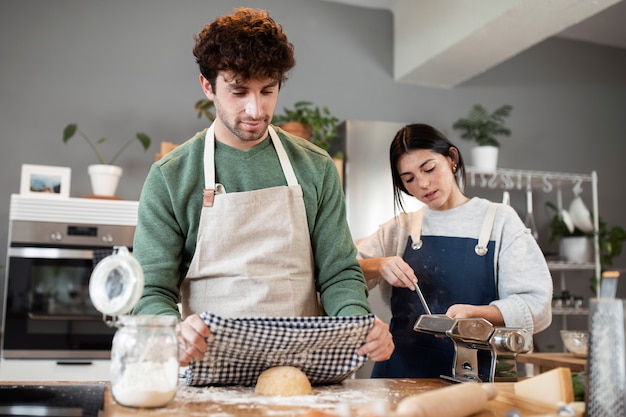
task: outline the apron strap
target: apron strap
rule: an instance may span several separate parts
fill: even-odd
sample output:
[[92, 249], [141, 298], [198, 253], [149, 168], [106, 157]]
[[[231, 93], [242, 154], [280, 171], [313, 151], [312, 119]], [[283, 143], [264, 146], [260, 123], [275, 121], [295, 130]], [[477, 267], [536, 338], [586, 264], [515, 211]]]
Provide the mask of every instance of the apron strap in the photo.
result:
[[[487, 247], [493, 226], [496, 212], [500, 204], [496, 203], [491, 203], [488, 208], [481, 228], [477, 245], [475, 247], [475, 253], [480, 256], [486, 255], [488, 251]], [[418, 250], [422, 247], [421, 232], [422, 221], [424, 212], [424, 208], [414, 212], [412, 221], [410, 234], [412, 241], [412, 250]]]
[[[208, 129], [205, 136], [204, 157], [204, 179], [205, 187], [203, 191], [203, 207], [213, 207], [214, 194], [225, 191], [219, 183], [216, 187], [214, 158], [215, 150], [214, 122]], [[276, 133], [272, 126], [268, 126], [269, 134], [278, 156], [288, 186], [293, 186], [298, 184], [293, 168], [280, 139]]]
[[214, 123], [212, 123], [205, 136], [204, 157], [204, 180], [205, 186], [203, 192], [203, 207], [213, 207], [214, 196], [216, 191], [214, 157], [215, 150], [214, 127]]
[[411, 225], [410, 235], [412, 240], [412, 246], [411, 246], [413, 250], [418, 250], [422, 247], [421, 232], [422, 221], [425, 207], [413, 213], [413, 217]]
[[299, 184], [296, 177], [292, 166], [284, 148], [280, 139], [275, 131], [272, 126], [268, 126], [268, 130], [274, 146], [276, 150], [281, 166], [287, 182], [287, 186], [293, 186]]
[[480, 256], [486, 255], [488, 251], [488, 247], [487, 247], [493, 226], [494, 221], [496, 212], [500, 204], [496, 203], [491, 203], [488, 208], [481, 228], [477, 245], [475, 247], [475, 253]]

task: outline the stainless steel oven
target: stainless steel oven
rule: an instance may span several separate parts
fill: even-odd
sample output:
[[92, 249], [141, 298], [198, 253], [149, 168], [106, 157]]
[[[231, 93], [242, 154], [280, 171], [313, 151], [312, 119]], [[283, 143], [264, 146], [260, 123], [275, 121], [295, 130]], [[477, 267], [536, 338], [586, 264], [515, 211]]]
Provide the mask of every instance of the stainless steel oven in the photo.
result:
[[102, 314], [93, 307], [88, 293], [89, 279], [94, 266], [102, 259], [112, 253], [114, 246], [126, 246], [131, 250], [136, 221], [137, 202], [88, 199], [58, 199], [13, 195], [11, 200], [5, 286], [2, 351], [4, 358], [51, 358], [64, 359], [109, 358], [114, 331], [103, 322]]

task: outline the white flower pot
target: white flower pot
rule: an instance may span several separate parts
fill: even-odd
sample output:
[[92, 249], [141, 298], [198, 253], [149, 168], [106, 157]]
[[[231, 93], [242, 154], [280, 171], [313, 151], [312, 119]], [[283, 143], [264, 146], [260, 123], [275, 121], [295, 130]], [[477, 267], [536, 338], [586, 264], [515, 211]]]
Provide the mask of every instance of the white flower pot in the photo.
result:
[[587, 263], [593, 261], [593, 247], [591, 238], [584, 236], [573, 236], [571, 237], [562, 237], [559, 243], [559, 255], [568, 262], [577, 263]]
[[88, 167], [88, 172], [90, 177], [93, 195], [104, 196], [115, 196], [115, 194], [118, 184], [123, 172], [122, 168], [118, 166], [110, 165], [95, 164]]
[[497, 165], [498, 155], [499, 148], [495, 146], [477, 146], [471, 149], [472, 161], [472, 165], [478, 170], [482, 172], [493, 172], [497, 169]]

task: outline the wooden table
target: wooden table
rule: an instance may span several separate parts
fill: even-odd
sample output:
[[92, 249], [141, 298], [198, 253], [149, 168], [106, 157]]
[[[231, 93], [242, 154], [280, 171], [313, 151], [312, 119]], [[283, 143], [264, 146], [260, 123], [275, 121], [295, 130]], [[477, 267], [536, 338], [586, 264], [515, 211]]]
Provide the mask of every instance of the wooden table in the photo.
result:
[[[454, 383], [439, 379], [349, 379], [338, 385], [315, 387], [313, 395], [292, 397], [272, 397], [255, 395], [252, 387], [188, 387], [181, 383], [175, 399], [167, 407], [151, 411], [126, 408], [115, 403], [107, 389], [105, 396], [105, 417], [154, 416], [160, 417], [213, 415], [241, 417], [298, 417], [313, 409], [324, 411], [331, 413], [341, 408], [349, 407], [353, 416], [363, 416], [378, 409], [385, 403], [388, 410], [394, 410], [397, 404], [402, 398], [448, 386]], [[552, 415], [556, 416], [557, 406], [545, 408], [529, 406], [527, 402], [499, 396], [494, 400], [490, 401], [484, 411], [472, 417], [505, 417], [508, 410], [517, 409], [525, 417], [536, 415], [548, 416]], [[497, 384], [500, 391], [512, 392], [512, 384]]]
[[534, 365], [534, 375], [559, 367], [567, 367], [573, 372], [581, 372], [587, 370], [587, 359], [585, 358], [577, 357], [570, 353], [531, 353], [527, 354], [517, 354], [517, 361], [521, 363], [528, 363]]
[[[379, 409], [381, 404], [386, 404], [388, 410], [393, 411], [400, 400], [405, 397], [449, 386], [453, 383], [440, 379], [349, 379], [340, 384], [329, 386], [315, 386], [313, 395], [292, 397], [272, 397], [255, 395], [253, 387], [187, 387], [182, 380], [173, 402], [165, 407], [151, 410], [129, 408], [116, 404], [106, 383], [104, 416], [109, 417], [149, 416], [161, 417], [188, 416], [269, 417], [300, 417], [308, 411], [317, 410], [333, 413], [340, 407], [348, 407], [354, 416], [365, 416], [368, 411]], [[499, 394], [497, 398], [488, 402], [486, 408], [471, 417], [505, 417], [508, 410], [516, 409], [525, 417], [539, 416], [543, 417], [556, 416], [557, 406], [547, 406], [512, 397], [512, 383], [498, 383]], [[42, 385], [62, 384], [77, 384], [89, 382], [48, 382]], [[30, 384], [41, 385], [41, 382], [26, 382], [20, 381], [19, 385]], [[12, 382], [2, 381], [1, 385], [12, 385]]]

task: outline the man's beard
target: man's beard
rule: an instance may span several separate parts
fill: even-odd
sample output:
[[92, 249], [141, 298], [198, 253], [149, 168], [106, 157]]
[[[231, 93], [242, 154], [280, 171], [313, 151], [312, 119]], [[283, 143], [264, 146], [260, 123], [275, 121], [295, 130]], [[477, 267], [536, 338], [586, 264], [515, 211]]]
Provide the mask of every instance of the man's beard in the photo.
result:
[[269, 122], [266, 118], [261, 119], [264, 123], [264, 127], [258, 133], [240, 129], [237, 124], [235, 125], [231, 124], [230, 122], [221, 111], [217, 110], [217, 114], [220, 119], [226, 128], [238, 138], [242, 141], [247, 142], [253, 142], [264, 138], [267, 133]]

